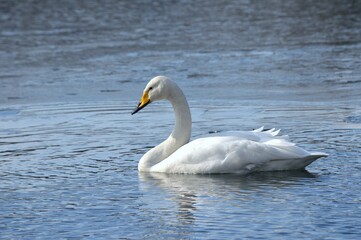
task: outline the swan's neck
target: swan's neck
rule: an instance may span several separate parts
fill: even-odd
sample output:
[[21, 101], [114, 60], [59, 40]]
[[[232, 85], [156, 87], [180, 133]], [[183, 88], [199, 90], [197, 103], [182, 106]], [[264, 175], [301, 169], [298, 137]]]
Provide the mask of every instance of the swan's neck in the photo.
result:
[[163, 142], [146, 153], [141, 159], [138, 165], [139, 171], [149, 171], [151, 167], [162, 161], [167, 158], [183, 145], [189, 142], [191, 134], [191, 114], [189, 108], [188, 103], [183, 93], [179, 87], [175, 85], [172, 89], [167, 99], [171, 102], [175, 113], [175, 125], [174, 129], [169, 137]]

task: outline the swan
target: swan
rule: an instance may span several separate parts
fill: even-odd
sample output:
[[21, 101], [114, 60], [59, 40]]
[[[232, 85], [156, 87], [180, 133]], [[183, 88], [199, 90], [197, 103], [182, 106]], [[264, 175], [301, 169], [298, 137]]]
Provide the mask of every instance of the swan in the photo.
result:
[[165, 99], [171, 102], [175, 113], [175, 125], [174, 129], [168, 138], [164, 141], [144, 154], [138, 164], [138, 171], [143, 172], [180, 173], [189, 174], [215, 174], [228, 173], [247, 174], [252, 172], [269, 171], [294, 170], [303, 169], [317, 159], [321, 157], [326, 157], [327, 154], [320, 152], [309, 152], [297, 146], [293, 143], [289, 141], [288, 136], [278, 136], [279, 130], [272, 129], [267, 131], [263, 131], [263, 127], [252, 131], [237, 131], [221, 134], [213, 134], [208, 137], [200, 138], [189, 142], [191, 135], [191, 115], [188, 103], [184, 94], [177, 84], [169, 78], [164, 76], [157, 76], [150, 80], [144, 89], [143, 94], [139, 103], [132, 115], [138, 112], [152, 102]]

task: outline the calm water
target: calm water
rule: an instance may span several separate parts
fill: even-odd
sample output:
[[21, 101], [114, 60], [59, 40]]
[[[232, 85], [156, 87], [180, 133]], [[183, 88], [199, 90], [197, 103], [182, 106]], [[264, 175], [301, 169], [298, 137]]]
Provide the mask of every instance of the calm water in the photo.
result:
[[[117, 1], [0, 1], [0, 239], [88, 238], [93, 239], [223, 239], [228, 238], [291, 239], [356, 239], [361, 237], [361, 97], [361, 1], [250, 1], [224, 2], [220, 1], [194, 2], [186, 0], [177, 2]], [[138, 174], [137, 161], [151, 147], [165, 139], [172, 129], [174, 119], [171, 107], [165, 102], [154, 103], [135, 116], [129, 115], [137, 103], [144, 85], [152, 77], [159, 74], [171, 76], [182, 87], [189, 100], [193, 119], [193, 138], [213, 131], [250, 130], [261, 126], [281, 128], [294, 142], [310, 151], [325, 151], [331, 156], [314, 162], [306, 171], [262, 173], [245, 176], [231, 175], [199, 176], [156, 174]]]

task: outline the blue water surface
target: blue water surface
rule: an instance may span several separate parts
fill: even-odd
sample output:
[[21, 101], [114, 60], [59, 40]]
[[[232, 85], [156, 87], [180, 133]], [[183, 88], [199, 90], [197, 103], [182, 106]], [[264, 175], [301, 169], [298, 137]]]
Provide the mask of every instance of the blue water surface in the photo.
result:
[[[1, 1], [0, 9], [0, 239], [335, 239], [357, 239], [361, 237], [361, 147], [361, 77], [361, 5], [359, 1], [191, 1]], [[136, 115], [129, 115], [137, 104], [146, 82], [155, 75], [166, 75], [174, 79], [185, 92], [191, 108], [193, 123], [192, 138], [213, 132], [236, 130], [251, 130], [262, 126], [279, 128], [300, 146], [310, 151], [324, 151], [330, 156], [320, 159], [301, 171], [259, 173], [248, 175], [182, 175], [138, 173], [137, 163], [145, 152], [165, 139], [172, 130], [174, 118], [171, 106], [166, 102], [153, 103]]]

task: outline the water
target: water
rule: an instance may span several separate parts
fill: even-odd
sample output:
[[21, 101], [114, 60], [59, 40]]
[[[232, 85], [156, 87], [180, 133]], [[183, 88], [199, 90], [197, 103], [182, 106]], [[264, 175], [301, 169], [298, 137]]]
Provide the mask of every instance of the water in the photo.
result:
[[[361, 187], [359, 181], [361, 174], [361, 110], [360, 105], [361, 77], [361, 5], [359, 1], [285, 1], [193, 2], [185, 0], [177, 2], [101, 1], [0, 2], [0, 122], [0, 239], [94, 238], [117, 239], [220, 239], [224, 238], [309, 239], [360, 239]], [[154, 103], [136, 115], [129, 115], [139, 100], [142, 89], [149, 79], [158, 74], [168, 75], [178, 82], [189, 99], [193, 120], [193, 138], [213, 131], [246, 130], [262, 126], [279, 128], [295, 142], [309, 151], [326, 151], [330, 156], [315, 162], [304, 171], [261, 173], [244, 176], [231, 175], [199, 176], [156, 174], [138, 174], [137, 161], [151, 147], [165, 139], [172, 129], [174, 119], [171, 107], [166, 102]]]

